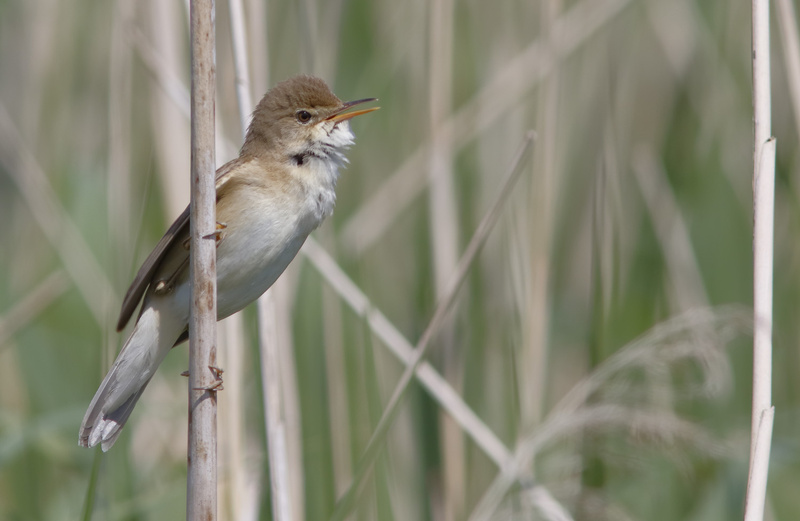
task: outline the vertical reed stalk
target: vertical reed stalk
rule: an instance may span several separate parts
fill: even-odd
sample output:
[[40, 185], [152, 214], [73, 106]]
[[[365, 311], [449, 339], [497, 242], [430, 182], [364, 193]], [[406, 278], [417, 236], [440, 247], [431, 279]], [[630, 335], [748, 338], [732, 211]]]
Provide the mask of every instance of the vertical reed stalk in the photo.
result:
[[769, 0], [752, 0], [752, 38], [754, 133], [754, 173], [753, 180], [754, 202], [754, 324], [753, 385], [750, 466], [744, 517], [745, 521], [756, 521], [763, 518], [774, 412], [771, 402], [772, 370], [772, 309], [775, 159], [775, 140], [771, 135], [770, 59], [769, 32]]
[[[281, 371], [280, 366], [280, 338], [287, 336], [281, 334], [280, 328], [284, 327], [278, 317], [277, 306], [286, 304], [276, 302], [275, 290], [271, 289], [257, 300], [259, 338], [261, 361], [267, 444], [270, 466], [270, 479], [272, 498], [272, 517], [277, 521], [291, 521], [293, 512], [298, 510], [302, 507], [293, 503], [292, 484], [289, 461], [287, 434], [287, 426], [284, 415]], [[245, 136], [253, 106], [248, 65], [247, 42], [244, 19], [244, 8], [240, 0], [229, 1], [237, 96], [242, 135]]]
[[191, 92], [191, 256], [190, 269], [192, 285], [189, 329], [190, 335], [189, 425], [187, 497], [187, 519], [191, 521], [200, 520], [215, 520], [217, 516], [216, 386], [219, 382], [216, 368], [216, 242], [213, 235], [216, 223], [214, 104], [215, 78], [214, 45], [214, 0], [192, 0], [190, 10], [192, 87]]
[[[259, 517], [261, 488], [258, 484], [264, 479], [261, 466], [249, 467], [246, 445], [245, 423], [246, 413], [245, 398], [249, 372], [247, 360], [249, 352], [246, 346], [246, 336], [243, 313], [236, 313], [220, 323], [220, 336], [224, 341], [224, 349], [219, 352], [225, 365], [226, 375], [226, 391], [221, 402], [219, 423], [223, 426], [219, 437], [220, 499], [220, 509], [232, 520], [242, 520], [249, 516], [254, 520]], [[234, 68], [234, 81], [242, 140], [245, 136], [253, 107], [248, 59], [245, 24], [245, 11], [242, 0], [228, 0], [228, 8], [230, 31]], [[226, 519], [221, 512], [220, 519]]]
[[[429, 207], [434, 278], [437, 300], [444, 298], [447, 283], [458, 262], [458, 250], [459, 224], [452, 160], [453, 150], [440, 131], [451, 110], [452, 99], [454, 8], [452, 0], [436, 0], [430, 3], [431, 18], [429, 32], [430, 44], [429, 79], [429, 124], [432, 145], [429, 150]], [[463, 518], [463, 507], [466, 487], [464, 458], [465, 442], [463, 434], [457, 423], [442, 410], [439, 417], [440, 428], [439, 445], [442, 456], [442, 519], [446, 521]], [[452, 316], [443, 326], [440, 334], [442, 369], [445, 377], [457, 389], [461, 388], [462, 366], [456, 347], [454, 323]]]
[[289, 474], [287, 452], [286, 428], [283, 418], [281, 403], [281, 379], [278, 350], [278, 335], [275, 325], [276, 319], [275, 299], [267, 294], [258, 300], [259, 328], [259, 342], [261, 346], [261, 361], [262, 379], [267, 435], [267, 447], [269, 455], [270, 483], [272, 498], [272, 518], [277, 521], [292, 521], [292, 505], [289, 484]]

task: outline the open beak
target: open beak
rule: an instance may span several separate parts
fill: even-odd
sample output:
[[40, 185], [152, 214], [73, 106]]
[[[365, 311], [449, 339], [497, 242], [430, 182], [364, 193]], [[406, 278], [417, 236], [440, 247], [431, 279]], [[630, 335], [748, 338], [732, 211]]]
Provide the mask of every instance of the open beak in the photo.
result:
[[377, 98], [368, 98], [359, 100], [347, 102], [338, 110], [326, 118], [327, 121], [332, 121], [336, 123], [348, 120], [354, 117], [378, 110], [381, 107], [376, 107], [349, 112], [345, 112], [350, 108], [363, 103], [377, 101]]

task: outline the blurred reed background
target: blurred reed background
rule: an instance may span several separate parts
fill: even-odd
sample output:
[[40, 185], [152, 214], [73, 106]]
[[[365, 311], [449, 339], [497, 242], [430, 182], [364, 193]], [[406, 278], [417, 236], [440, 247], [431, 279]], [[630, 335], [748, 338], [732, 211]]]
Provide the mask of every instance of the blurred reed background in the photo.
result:
[[[676, 0], [600, 0], [375, 2], [247, 0], [244, 8], [253, 102], [272, 84], [301, 71], [323, 76], [343, 100], [378, 96], [382, 110], [353, 122], [357, 143], [339, 183], [337, 213], [314, 236], [339, 265], [331, 265], [314, 245], [298, 257], [277, 290], [281, 377], [294, 519], [416, 520], [515, 519], [726, 520], [741, 518], [747, 470], [750, 403], [752, 269], [750, 3]], [[90, 399], [123, 339], [113, 330], [122, 295], [140, 263], [188, 200], [189, 137], [187, 4], [175, 1], [113, 2], [0, 1], [0, 508], [0, 520], [180, 520], [185, 511], [186, 346], [175, 349], [150, 385], [118, 444], [102, 458], [77, 446], [78, 426]], [[774, 402], [777, 406], [767, 519], [794, 519], [800, 508], [800, 418], [798, 400], [800, 267], [797, 106], [787, 80], [787, 53], [781, 42], [796, 19], [783, 10], [773, 26], [773, 128], [778, 140]], [[226, 390], [220, 393], [221, 520], [272, 519], [255, 309], [250, 308], [220, 342]], [[466, 246], [495, 201], [529, 130], [537, 132], [534, 144], [518, 158], [521, 173], [444, 320], [429, 342], [425, 384], [413, 381], [379, 449], [364, 465], [362, 454], [405, 367], [387, 346], [415, 346], [443, 298]], [[233, 158], [241, 141], [227, 1], [217, 2], [218, 162]], [[471, 425], [444, 410], [475, 411]]]

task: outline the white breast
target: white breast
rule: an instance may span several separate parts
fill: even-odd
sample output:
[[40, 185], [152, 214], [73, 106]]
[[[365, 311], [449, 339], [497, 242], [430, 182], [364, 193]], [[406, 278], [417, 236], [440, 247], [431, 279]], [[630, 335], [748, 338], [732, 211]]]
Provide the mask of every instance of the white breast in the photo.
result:
[[222, 318], [238, 311], [265, 292], [276, 280], [296, 255], [308, 235], [321, 224], [324, 219], [332, 214], [336, 200], [335, 189], [340, 167], [347, 162], [343, 151], [353, 143], [354, 137], [346, 121], [337, 124], [319, 125], [317, 138], [303, 150], [296, 151], [293, 155], [303, 157], [293, 165], [291, 174], [297, 182], [297, 192], [284, 197], [270, 196], [256, 190], [249, 194], [250, 201], [242, 201], [250, 211], [241, 224], [226, 231], [217, 251], [218, 299], [218, 316]]
[[217, 261], [218, 293], [217, 297], [218, 317], [223, 318], [238, 311], [257, 298], [270, 287], [295, 256], [311, 229], [301, 225], [301, 218], [293, 205], [280, 204], [276, 201], [271, 205], [261, 203], [249, 206], [253, 209], [239, 225], [226, 230], [217, 252]]

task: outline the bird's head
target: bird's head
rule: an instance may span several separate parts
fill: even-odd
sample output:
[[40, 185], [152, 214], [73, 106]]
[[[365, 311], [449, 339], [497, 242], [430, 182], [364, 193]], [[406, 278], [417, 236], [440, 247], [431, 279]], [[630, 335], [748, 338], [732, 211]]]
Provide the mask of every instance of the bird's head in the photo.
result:
[[356, 116], [374, 111], [377, 107], [347, 112], [351, 107], [376, 99], [368, 98], [344, 103], [334, 94], [323, 80], [313, 76], [299, 75], [278, 84], [266, 93], [255, 109], [242, 150], [242, 155], [262, 156], [267, 155], [282, 161], [290, 161], [301, 165], [309, 159], [331, 160], [340, 163], [344, 161], [343, 150], [353, 143], [353, 135], [349, 128], [349, 120]]

